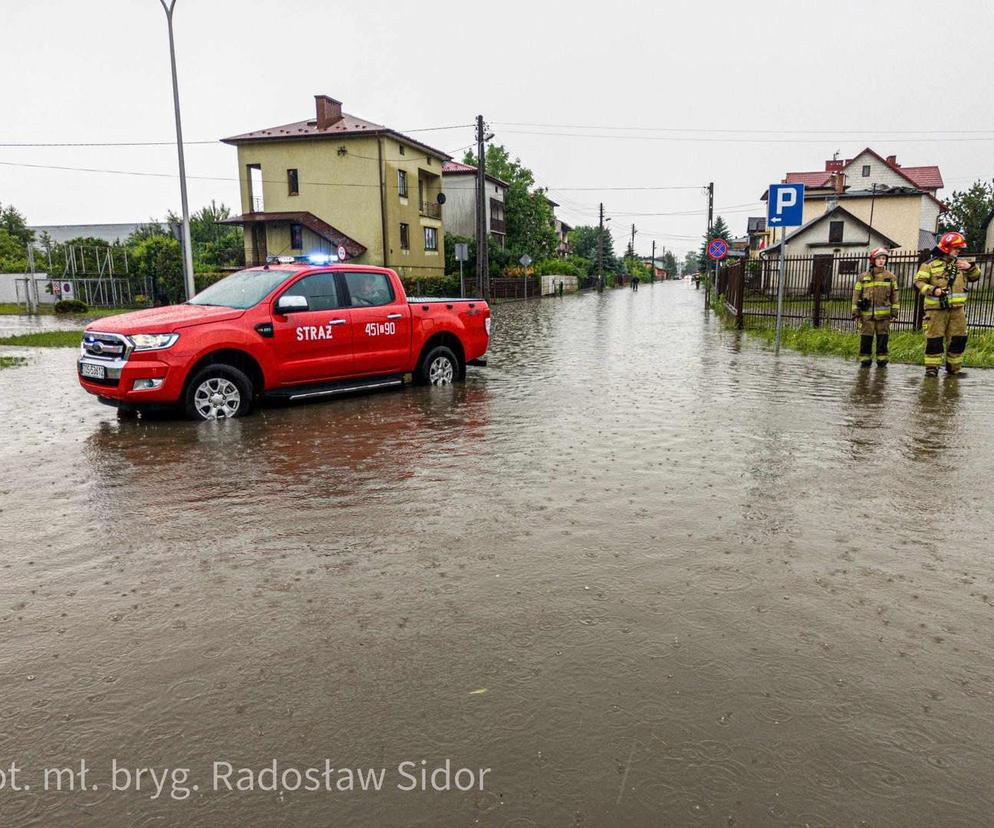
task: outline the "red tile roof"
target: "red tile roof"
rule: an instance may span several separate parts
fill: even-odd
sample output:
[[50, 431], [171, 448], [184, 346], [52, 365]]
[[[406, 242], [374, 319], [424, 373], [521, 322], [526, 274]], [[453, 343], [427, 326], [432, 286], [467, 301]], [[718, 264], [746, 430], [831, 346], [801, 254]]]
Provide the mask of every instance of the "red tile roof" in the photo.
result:
[[[469, 174], [476, 175], [478, 168], [451, 160], [444, 162], [442, 168], [443, 175], [464, 175]], [[503, 187], [506, 189], [508, 186], [507, 182], [493, 176], [487, 174], [486, 179]]]
[[902, 167], [897, 167], [897, 170], [913, 181], [918, 188], [927, 190], [936, 189], [942, 189], [944, 185], [939, 168], [935, 166]]
[[316, 120], [306, 120], [254, 131], [221, 139], [222, 143], [235, 144], [279, 140], [315, 138], [330, 138], [349, 137], [366, 134], [375, 135], [391, 135], [444, 160], [450, 158], [447, 153], [424, 144], [387, 127], [343, 112], [340, 120], [322, 129], [318, 128]]
[[802, 183], [807, 187], [825, 187], [829, 186], [829, 174], [824, 171], [816, 171], [812, 172], [787, 172], [785, 179], [785, 183]]

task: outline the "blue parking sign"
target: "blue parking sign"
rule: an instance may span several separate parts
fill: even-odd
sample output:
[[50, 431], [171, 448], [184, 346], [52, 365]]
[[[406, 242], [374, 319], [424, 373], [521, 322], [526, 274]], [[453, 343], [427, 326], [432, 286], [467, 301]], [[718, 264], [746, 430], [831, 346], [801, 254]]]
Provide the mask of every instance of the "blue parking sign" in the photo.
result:
[[796, 227], [802, 225], [804, 190], [804, 184], [773, 184], [769, 186], [768, 199], [768, 226], [775, 227]]

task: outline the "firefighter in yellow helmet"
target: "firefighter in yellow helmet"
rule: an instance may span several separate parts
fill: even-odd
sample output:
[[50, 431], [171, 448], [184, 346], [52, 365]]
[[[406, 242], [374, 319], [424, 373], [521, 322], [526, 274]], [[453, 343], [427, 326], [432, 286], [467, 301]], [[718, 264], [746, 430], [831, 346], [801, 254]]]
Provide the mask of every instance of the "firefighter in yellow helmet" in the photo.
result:
[[967, 340], [966, 304], [968, 299], [967, 284], [981, 279], [981, 270], [976, 264], [958, 257], [966, 246], [965, 236], [957, 232], [948, 232], [941, 237], [929, 260], [922, 264], [916, 276], [914, 284], [924, 298], [926, 344], [924, 362], [927, 376], [936, 376], [944, 360], [947, 372], [951, 375], [960, 374]]
[[852, 304], [852, 316], [860, 325], [860, 344], [859, 359], [861, 367], [868, 368], [873, 360], [874, 337], [876, 340], [876, 359], [879, 367], [886, 367], [889, 359], [888, 350], [889, 329], [892, 320], [897, 318], [899, 311], [897, 277], [887, 269], [889, 254], [885, 248], [874, 248], [869, 256], [870, 269], [859, 276], [854, 286]]

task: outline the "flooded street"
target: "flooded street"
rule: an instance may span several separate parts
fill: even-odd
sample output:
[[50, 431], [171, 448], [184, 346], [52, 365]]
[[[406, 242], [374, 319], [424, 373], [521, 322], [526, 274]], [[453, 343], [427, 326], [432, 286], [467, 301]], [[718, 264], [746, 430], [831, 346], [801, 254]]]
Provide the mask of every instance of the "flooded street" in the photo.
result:
[[[994, 801], [994, 622], [993, 373], [924, 383], [919, 366], [858, 373], [852, 363], [785, 352], [779, 360], [703, 313], [703, 295], [681, 282], [496, 307], [491, 364], [452, 389], [413, 388], [308, 405], [263, 408], [250, 418], [199, 425], [178, 420], [122, 422], [77, 386], [71, 349], [31, 350], [25, 367], [0, 371], [0, 538], [0, 769], [16, 761], [32, 791], [0, 790], [1, 825], [535, 825], [975, 825], [988, 823]], [[212, 762], [252, 768], [321, 767], [387, 769], [382, 792], [213, 790]], [[397, 765], [434, 769], [449, 760], [454, 768], [489, 769], [483, 791], [400, 791]], [[188, 789], [111, 791], [113, 760], [121, 767], [189, 768]], [[96, 791], [41, 792], [42, 767], [77, 765], [85, 758]]]

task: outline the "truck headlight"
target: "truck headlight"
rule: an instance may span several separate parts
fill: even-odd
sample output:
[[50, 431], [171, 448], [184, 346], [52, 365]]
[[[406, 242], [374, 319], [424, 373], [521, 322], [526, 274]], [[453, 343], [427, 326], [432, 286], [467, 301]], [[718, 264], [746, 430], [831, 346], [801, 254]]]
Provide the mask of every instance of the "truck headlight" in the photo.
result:
[[166, 333], [164, 334], [136, 334], [129, 337], [134, 346], [134, 350], [138, 351], [161, 350], [169, 348], [178, 340], [180, 334], [174, 333]]

